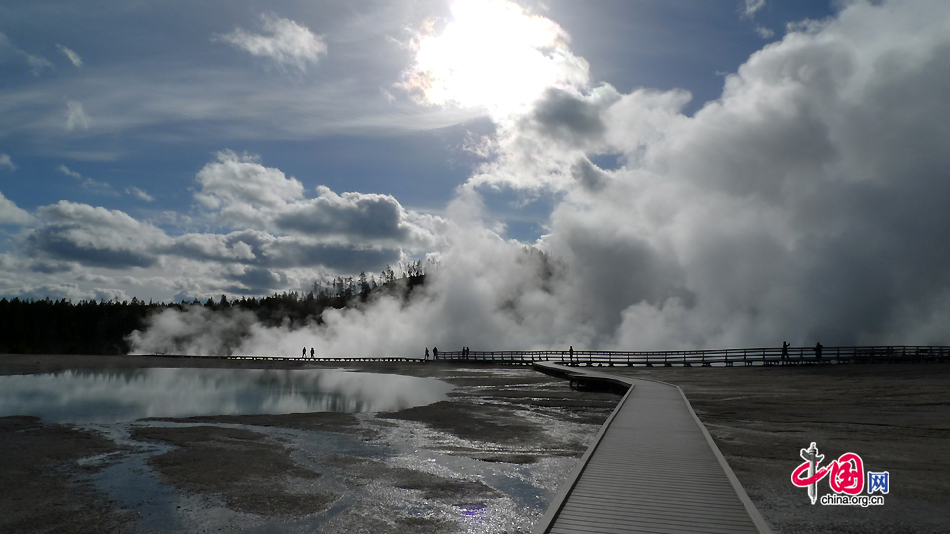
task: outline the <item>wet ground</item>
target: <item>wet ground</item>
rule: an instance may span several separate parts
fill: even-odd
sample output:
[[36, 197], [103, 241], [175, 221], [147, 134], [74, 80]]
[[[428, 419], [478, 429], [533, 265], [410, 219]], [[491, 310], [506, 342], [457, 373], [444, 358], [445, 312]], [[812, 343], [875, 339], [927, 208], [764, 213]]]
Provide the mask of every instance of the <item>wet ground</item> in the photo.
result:
[[[462, 367], [432, 364], [365, 364], [358, 370], [439, 378], [455, 386], [447, 400], [394, 412], [233, 415], [151, 419], [123, 423], [45, 424], [32, 417], [0, 417], [0, 451], [9, 459], [0, 470], [0, 531], [71, 532], [79, 531], [114, 532], [202, 531], [430, 533], [481, 532], [528, 532], [619, 398], [615, 394], [571, 391], [566, 382], [537, 373], [526, 367]], [[0, 356], [0, 374], [40, 373], [73, 368], [115, 370], [171, 366], [287, 368], [287, 364], [191, 360], [140, 357]]]

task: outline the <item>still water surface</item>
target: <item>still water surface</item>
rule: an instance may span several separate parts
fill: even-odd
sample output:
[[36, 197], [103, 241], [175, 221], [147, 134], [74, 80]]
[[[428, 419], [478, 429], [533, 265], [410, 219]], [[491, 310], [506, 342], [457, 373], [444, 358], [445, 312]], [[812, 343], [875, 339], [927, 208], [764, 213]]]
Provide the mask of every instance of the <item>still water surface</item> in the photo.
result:
[[50, 423], [117, 423], [148, 417], [179, 417], [251, 414], [277, 414], [315, 412], [365, 412], [392, 411], [444, 400], [453, 386], [439, 380], [398, 375], [350, 372], [335, 370], [262, 370], [154, 368], [125, 371], [68, 371], [48, 374], [0, 376], [0, 416], [17, 415], [35, 415]]

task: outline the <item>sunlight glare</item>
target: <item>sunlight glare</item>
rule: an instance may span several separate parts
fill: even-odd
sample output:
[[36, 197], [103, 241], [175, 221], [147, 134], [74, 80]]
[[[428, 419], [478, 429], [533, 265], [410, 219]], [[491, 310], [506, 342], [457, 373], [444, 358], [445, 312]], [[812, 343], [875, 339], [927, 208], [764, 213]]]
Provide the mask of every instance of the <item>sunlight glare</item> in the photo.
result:
[[520, 6], [505, 0], [456, 0], [451, 7], [452, 17], [439, 36], [434, 34], [434, 21], [429, 21], [413, 42], [416, 53], [415, 65], [407, 72], [400, 86], [418, 101], [432, 105], [454, 105], [468, 108], [483, 107], [493, 114], [510, 114], [535, 100], [547, 87], [557, 86], [584, 87], [588, 81], [588, 64], [584, 59], [574, 56], [567, 47], [570, 37], [559, 25], [543, 16], [526, 14]]

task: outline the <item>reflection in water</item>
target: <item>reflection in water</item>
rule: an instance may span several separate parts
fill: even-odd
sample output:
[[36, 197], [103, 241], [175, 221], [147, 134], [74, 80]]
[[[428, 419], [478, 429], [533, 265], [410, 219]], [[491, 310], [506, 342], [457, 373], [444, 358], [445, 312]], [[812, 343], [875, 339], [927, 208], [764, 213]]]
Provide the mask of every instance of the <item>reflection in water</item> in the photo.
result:
[[208, 415], [275, 414], [314, 412], [363, 412], [392, 411], [436, 402], [443, 399], [452, 386], [434, 379], [382, 374], [360, 373], [332, 370], [179, 369], [143, 369], [125, 372], [107, 371], [69, 371], [53, 374], [0, 376], [0, 415], [36, 415], [48, 422], [101, 423], [128, 421], [146, 417], [184, 417]]
[[481, 525], [486, 522], [487, 512], [487, 505], [480, 503], [474, 504], [461, 504], [457, 505], [460, 516], [466, 520], [466, 522], [473, 526], [476, 525]]

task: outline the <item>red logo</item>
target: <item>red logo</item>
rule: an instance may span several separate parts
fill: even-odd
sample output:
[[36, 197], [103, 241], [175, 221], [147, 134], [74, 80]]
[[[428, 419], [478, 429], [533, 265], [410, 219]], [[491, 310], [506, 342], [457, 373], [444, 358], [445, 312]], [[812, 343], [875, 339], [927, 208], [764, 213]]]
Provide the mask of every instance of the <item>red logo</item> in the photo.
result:
[[797, 487], [806, 487], [813, 506], [818, 499], [817, 483], [827, 477], [833, 494], [826, 494], [821, 497], [821, 505], [859, 505], [863, 507], [883, 504], [883, 497], [873, 493], [887, 494], [889, 490], [889, 472], [867, 472], [867, 495], [860, 495], [865, 488], [865, 470], [863, 461], [858, 454], [850, 452], [845, 453], [825, 466], [820, 465], [825, 455], [818, 454], [817, 444], [813, 441], [808, 449], [801, 449], [800, 455], [804, 461], [791, 473], [791, 482]]
[[858, 495], [864, 490], [864, 471], [862, 459], [857, 454], [849, 452], [841, 455], [838, 459], [833, 461], [828, 465], [802, 478], [803, 473], [809, 470], [821, 460], [819, 459], [814, 465], [809, 458], [793, 471], [791, 479], [793, 484], [798, 487], [807, 487], [817, 483], [830, 473], [829, 481], [832, 490], [840, 494]]

